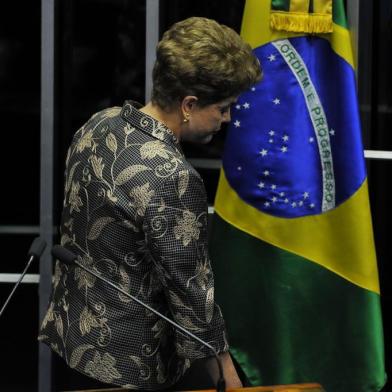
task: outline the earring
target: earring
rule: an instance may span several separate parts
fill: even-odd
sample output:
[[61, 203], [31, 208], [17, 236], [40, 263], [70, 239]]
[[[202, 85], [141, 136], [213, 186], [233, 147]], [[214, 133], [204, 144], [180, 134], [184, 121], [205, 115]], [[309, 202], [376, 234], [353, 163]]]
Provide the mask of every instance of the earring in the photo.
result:
[[183, 120], [184, 124], [185, 123], [189, 122], [189, 114], [187, 113], [184, 115], [185, 117]]

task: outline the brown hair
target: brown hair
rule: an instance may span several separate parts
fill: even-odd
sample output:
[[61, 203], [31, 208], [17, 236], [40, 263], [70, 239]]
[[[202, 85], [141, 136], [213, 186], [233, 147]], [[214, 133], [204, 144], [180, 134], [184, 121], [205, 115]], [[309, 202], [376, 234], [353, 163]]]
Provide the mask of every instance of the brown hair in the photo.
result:
[[261, 67], [249, 44], [245, 43], [235, 31], [210, 19], [199, 17], [191, 17], [173, 25], [163, 36], [157, 47], [157, 54], [153, 72], [153, 81], [152, 102], [164, 109], [171, 107], [188, 95], [193, 95], [199, 98], [198, 105], [203, 106], [236, 96], [261, 80]]

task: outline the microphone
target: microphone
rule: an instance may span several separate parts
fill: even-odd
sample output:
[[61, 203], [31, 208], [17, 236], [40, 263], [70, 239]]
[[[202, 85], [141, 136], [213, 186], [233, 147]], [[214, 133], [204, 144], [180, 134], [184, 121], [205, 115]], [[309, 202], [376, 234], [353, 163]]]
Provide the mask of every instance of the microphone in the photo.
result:
[[67, 249], [59, 245], [54, 245], [52, 249], [52, 255], [66, 265], [71, 265], [74, 263], [84, 270], [107, 284], [142, 306], [155, 314], [173, 326], [179, 331], [190, 337], [211, 350], [217, 362], [219, 371], [219, 377], [216, 388], [217, 392], [226, 392], [226, 385], [223, 373], [222, 363], [215, 348], [167, 317], [151, 307], [114, 284], [95, 272], [87, 268], [77, 260], [77, 256]]
[[30, 256], [29, 260], [24, 270], [21, 275], [10, 294], [4, 304], [0, 312], [0, 318], [3, 313], [8, 303], [12, 297], [17, 288], [21, 282], [31, 264], [34, 259], [39, 259], [43, 252], [46, 247], [46, 242], [42, 239], [40, 237], [36, 237], [33, 241], [28, 252], [28, 256]]

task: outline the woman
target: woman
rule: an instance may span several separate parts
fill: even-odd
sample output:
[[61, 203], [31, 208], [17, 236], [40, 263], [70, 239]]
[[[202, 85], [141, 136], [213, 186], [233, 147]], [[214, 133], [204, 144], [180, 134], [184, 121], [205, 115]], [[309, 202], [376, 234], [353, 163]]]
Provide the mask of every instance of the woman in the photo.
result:
[[[157, 57], [153, 72], [152, 100], [145, 107], [129, 101], [121, 108], [111, 108], [96, 114], [76, 133], [67, 156], [65, 196], [61, 227], [61, 243], [74, 253], [80, 262], [166, 315], [215, 348], [221, 358], [228, 388], [242, 385], [229, 354], [223, 317], [214, 300], [214, 284], [208, 252], [207, 231], [207, 204], [204, 186], [200, 176], [186, 160], [180, 147], [181, 140], [208, 143], [224, 122], [230, 121], [230, 108], [239, 94], [261, 79], [260, 66], [250, 47], [232, 29], [205, 18], [193, 17], [175, 24], [164, 35], [157, 48]], [[168, 390], [213, 387], [218, 377], [216, 365], [209, 349], [173, 329], [158, 317], [75, 266], [67, 266], [57, 261], [49, 310], [42, 323], [40, 340], [48, 344], [74, 369], [102, 383], [141, 390]]]

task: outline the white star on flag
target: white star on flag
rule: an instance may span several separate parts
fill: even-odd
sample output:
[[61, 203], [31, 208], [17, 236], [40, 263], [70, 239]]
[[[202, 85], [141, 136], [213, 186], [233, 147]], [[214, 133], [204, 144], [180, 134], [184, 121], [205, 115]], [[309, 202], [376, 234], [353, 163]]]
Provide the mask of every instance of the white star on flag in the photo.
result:
[[333, 129], [330, 130], [330, 135], [333, 136], [335, 135], [335, 130]]
[[265, 185], [263, 182], [260, 182], [258, 185], [259, 188], [262, 189], [266, 186]]
[[288, 150], [286, 146], [282, 146], [281, 151], [284, 153], [288, 151], [286, 150]]
[[286, 198], [284, 201], [286, 204], [290, 201]]
[[280, 99], [276, 98], [273, 100], [273, 102], [275, 105], [279, 105], [280, 103]]
[[240, 110], [241, 109], [241, 105], [238, 104], [235, 106], [237, 110]]
[[275, 197], [274, 198], [273, 196], [272, 201], [274, 204], [277, 200], [277, 198]]
[[269, 143], [273, 143], [275, 141], [273, 139], [269, 139]]
[[270, 203], [268, 202], [266, 202], [264, 203], [265, 207], [269, 207], [270, 205]]
[[276, 135], [275, 134], [275, 131], [271, 130], [270, 132], [269, 130], [269, 135], [272, 136]]
[[267, 170], [266, 170], [262, 173], [266, 176], [269, 176], [270, 172]]
[[272, 55], [268, 56], [269, 61], [272, 62], [270, 61], [275, 61], [276, 60], [276, 56], [274, 54], [270, 54]]
[[315, 206], [316, 205], [312, 203], [311, 205], [310, 203], [310, 208], [314, 208]]
[[306, 199], [309, 197], [309, 193], [308, 192], [304, 192], [303, 196], [305, 200]]
[[286, 142], [287, 141], [289, 140], [289, 136], [288, 135], [284, 135], [282, 138], [282, 140]]
[[275, 190], [276, 189], [276, 185], [274, 183], [272, 186], [271, 184], [271, 189]]
[[246, 109], [249, 109], [250, 107], [250, 105], [247, 101], [244, 105], [243, 103], [243, 107]]
[[280, 197], [284, 197], [285, 195], [284, 191], [283, 193], [282, 191], [280, 194]]
[[303, 201], [300, 201], [299, 204], [299, 206], [303, 206]]
[[240, 127], [240, 123], [241, 124], [239, 120], [237, 120], [234, 122], [234, 126], [236, 127]]
[[238, 171], [241, 171], [242, 169], [241, 165], [240, 167], [239, 165], [237, 168]]
[[309, 140], [310, 143], [314, 142], [314, 138], [312, 137], [310, 137]]
[[256, 89], [257, 88], [253, 87], [252, 86], [251, 91], [255, 91]]
[[268, 152], [268, 151], [264, 149], [260, 151], [260, 153], [262, 156], [266, 156]]
[[298, 205], [296, 204], [298, 203], [294, 202], [290, 204], [292, 205], [291, 206], [294, 208]]

